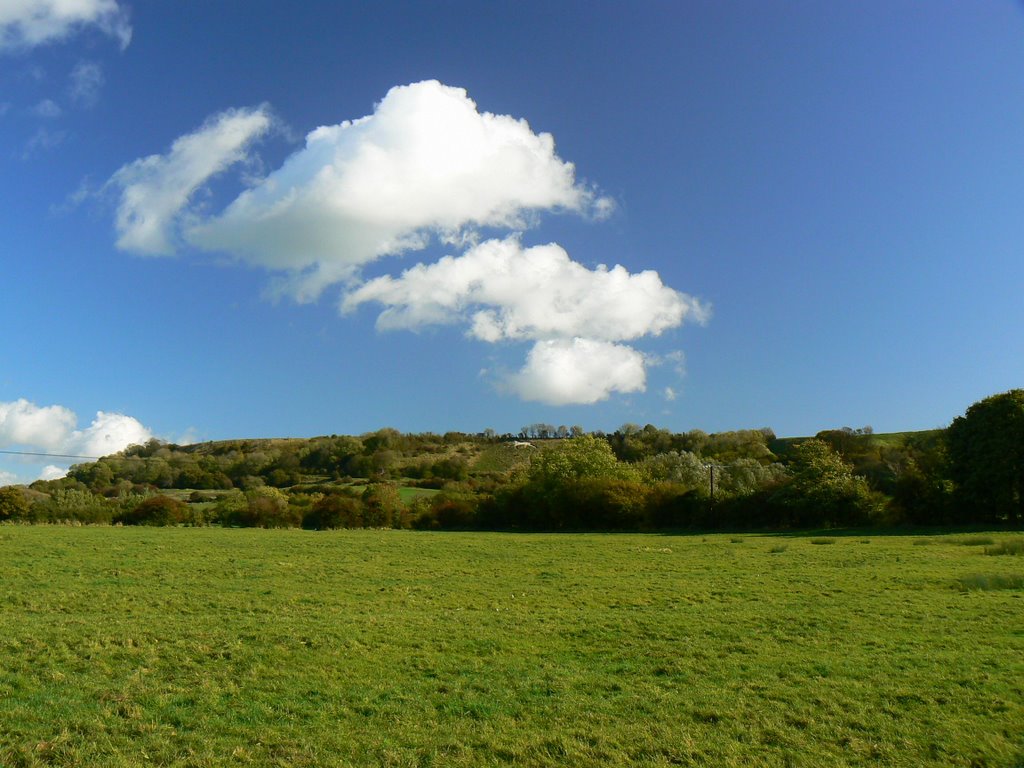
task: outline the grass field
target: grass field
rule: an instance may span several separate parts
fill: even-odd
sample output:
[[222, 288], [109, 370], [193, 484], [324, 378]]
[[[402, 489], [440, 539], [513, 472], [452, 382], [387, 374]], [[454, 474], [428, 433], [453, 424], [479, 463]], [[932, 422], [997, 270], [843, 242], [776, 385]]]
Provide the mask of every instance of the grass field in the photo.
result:
[[957, 766], [1019, 768], [1024, 762], [1024, 563], [1007, 535], [852, 537], [453, 534], [398, 531], [305, 532], [273, 530], [85, 528], [0, 525], [0, 766], [341, 766], [345, 765], [444, 766]]

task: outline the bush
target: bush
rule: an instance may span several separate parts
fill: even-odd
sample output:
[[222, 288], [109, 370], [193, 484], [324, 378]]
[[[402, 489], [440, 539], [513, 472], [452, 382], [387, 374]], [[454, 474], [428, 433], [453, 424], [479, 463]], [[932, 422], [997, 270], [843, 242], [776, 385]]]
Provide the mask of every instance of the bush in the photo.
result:
[[475, 495], [464, 493], [448, 493], [442, 492], [429, 499], [416, 500], [411, 518], [411, 527], [422, 530], [437, 530], [470, 529], [478, 527], [477, 517], [479, 500]]
[[312, 530], [322, 530], [342, 528], [355, 528], [362, 527], [364, 523], [364, 507], [359, 498], [346, 494], [329, 494], [314, 503], [302, 520], [302, 528]]
[[9, 520], [21, 520], [28, 517], [30, 506], [22, 489], [18, 487], [10, 486], [0, 488], [0, 521]]
[[215, 513], [220, 521], [226, 526], [272, 528], [298, 527], [302, 521], [302, 513], [290, 507], [287, 495], [282, 491], [272, 487], [262, 486], [253, 488], [243, 493], [231, 494], [216, 504]]
[[385, 482], [377, 482], [367, 486], [362, 495], [362, 502], [365, 508], [364, 517], [364, 523], [366, 527], [391, 527], [400, 522], [405, 507], [398, 492], [397, 486], [393, 483]]
[[161, 526], [176, 525], [186, 522], [189, 517], [189, 509], [187, 504], [177, 499], [163, 495], [157, 495], [146, 498], [131, 509], [119, 514], [117, 522], [127, 525], [138, 525]]

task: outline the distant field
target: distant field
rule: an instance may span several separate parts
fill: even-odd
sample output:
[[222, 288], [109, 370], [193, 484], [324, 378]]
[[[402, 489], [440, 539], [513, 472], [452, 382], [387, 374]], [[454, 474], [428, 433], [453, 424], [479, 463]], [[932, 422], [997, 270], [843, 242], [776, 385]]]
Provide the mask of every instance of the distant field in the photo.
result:
[[1024, 764], [1024, 557], [1008, 535], [853, 537], [466, 534], [389, 531], [306, 532], [297, 530], [84, 528], [0, 525], [0, 766], [497, 766], [962, 766], [1016, 768]]

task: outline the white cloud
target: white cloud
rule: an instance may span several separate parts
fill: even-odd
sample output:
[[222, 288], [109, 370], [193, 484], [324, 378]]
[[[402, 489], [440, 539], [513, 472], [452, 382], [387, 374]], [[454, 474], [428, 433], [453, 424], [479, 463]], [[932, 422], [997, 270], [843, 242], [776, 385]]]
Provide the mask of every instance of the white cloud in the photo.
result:
[[[151, 254], [170, 254], [179, 240], [203, 250], [224, 252], [279, 274], [278, 289], [300, 300], [315, 300], [329, 284], [347, 283], [341, 311], [352, 311], [368, 301], [384, 304], [377, 327], [416, 329], [428, 324], [465, 324], [469, 336], [491, 343], [534, 341], [522, 370], [505, 378], [502, 387], [526, 399], [557, 404], [598, 402], [616, 392], [642, 391], [646, 385], [646, 366], [654, 362], [623, 342], [658, 335], [687, 321], [705, 322], [710, 311], [696, 299], [666, 286], [655, 271], [630, 272], [623, 266], [589, 268], [573, 260], [557, 243], [524, 248], [517, 236], [479, 242], [483, 227], [522, 231], [543, 211], [567, 211], [599, 220], [611, 214], [615, 203], [576, 181], [574, 166], [558, 157], [551, 134], [534, 132], [524, 120], [482, 112], [463, 90], [427, 81], [392, 88], [369, 116], [315, 129], [307, 135], [304, 147], [241, 194], [218, 214], [206, 216], [188, 208], [193, 195], [215, 174], [246, 157], [248, 144], [271, 126], [266, 109], [222, 113], [197, 131], [177, 139], [168, 154], [143, 158], [121, 168], [107, 184], [122, 190], [116, 220], [120, 248]], [[360, 284], [360, 269], [380, 257], [423, 249], [435, 239], [465, 252]]]
[[103, 456], [118, 452], [130, 445], [146, 443], [154, 435], [135, 418], [122, 414], [99, 411], [88, 427], [82, 430], [77, 430], [72, 433], [67, 445], [70, 452], [78, 455], [93, 456]]
[[24, 399], [11, 402], [0, 402], [0, 448], [15, 446], [24, 446], [46, 452], [56, 452], [63, 449], [77, 422], [77, 417], [71, 410], [59, 405], [41, 407]]
[[675, 390], [671, 386], [666, 386], [663, 391], [663, 396], [666, 401], [671, 402], [676, 400], [677, 394]]
[[81, 106], [88, 107], [94, 106], [98, 99], [100, 91], [104, 83], [104, 75], [101, 66], [95, 62], [85, 61], [79, 61], [70, 73], [68, 91], [73, 102]]
[[144, 443], [152, 437], [152, 433], [133, 417], [116, 413], [98, 412], [94, 420], [84, 429], [77, 429], [78, 418], [74, 412], [61, 405], [39, 406], [25, 399], [10, 402], [0, 402], [0, 448], [16, 447], [28, 451], [85, 456], [102, 456], [117, 452], [132, 444]]
[[46, 465], [40, 473], [37, 479], [42, 480], [53, 480], [60, 479], [66, 476], [68, 472], [68, 468], [64, 468], [53, 465]]
[[524, 248], [516, 238], [486, 241], [461, 256], [448, 256], [431, 265], [418, 264], [397, 277], [383, 276], [370, 281], [350, 292], [342, 302], [346, 312], [370, 300], [387, 305], [377, 321], [380, 329], [415, 328], [426, 324], [468, 322], [470, 335], [485, 341], [584, 337], [614, 342], [659, 334], [689, 318], [702, 323], [709, 310], [693, 298], [665, 286], [656, 272], [648, 271], [632, 274], [620, 265], [590, 269], [572, 260], [562, 246], [551, 244]]
[[351, 291], [342, 302], [343, 311], [350, 311], [371, 300], [386, 305], [377, 322], [378, 329], [416, 329], [429, 324], [466, 323], [469, 335], [486, 342], [537, 340], [523, 369], [508, 379], [505, 388], [525, 399], [554, 404], [593, 403], [614, 393], [644, 390], [646, 360], [640, 352], [619, 342], [662, 333], [690, 319], [703, 323], [710, 310], [695, 299], [665, 286], [655, 271], [630, 274], [623, 266], [588, 268], [570, 259], [565, 250], [556, 244], [524, 248], [516, 238], [486, 241], [460, 256], [448, 256], [431, 265], [418, 264], [397, 277], [378, 277]]
[[646, 383], [643, 355], [629, 346], [582, 338], [538, 341], [531, 350], [523, 368], [505, 381], [505, 388], [523, 399], [558, 406], [572, 404], [592, 404], [608, 398], [613, 392], [629, 393], [644, 390]]
[[113, 175], [108, 184], [122, 189], [116, 217], [117, 247], [149, 255], [165, 255], [174, 252], [174, 227], [185, 213], [189, 202], [196, 190], [212, 177], [245, 158], [248, 145], [268, 130], [272, 120], [266, 106], [250, 110], [229, 110], [214, 116], [199, 129], [176, 140], [167, 154], [145, 157], [124, 166]]
[[119, 6], [117, 0], [3, 0], [0, 4], [0, 51], [25, 49], [60, 40], [87, 27], [94, 27], [118, 40], [123, 50], [131, 40], [132, 31], [128, 18], [127, 9]]
[[60, 106], [50, 99], [44, 99], [31, 108], [31, 112], [34, 116], [45, 118], [54, 118], [59, 117], [62, 113]]
[[19, 477], [13, 473], [1, 470], [0, 471], [0, 487], [19, 483]]
[[360, 266], [384, 255], [423, 248], [435, 234], [447, 243], [463, 240], [478, 226], [524, 228], [532, 212], [560, 209], [595, 215], [606, 213], [611, 203], [575, 182], [573, 166], [556, 156], [552, 135], [533, 132], [525, 121], [480, 111], [464, 90], [429, 81], [392, 88], [370, 116], [316, 129], [308, 134], [305, 146], [255, 187], [242, 193], [221, 215], [193, 225], [186, 238], [201, 249], [226, 251], [261, 266], [289, 274], [286, 289], [298, 299], [314, 299], [326, 286], [352, 277]]

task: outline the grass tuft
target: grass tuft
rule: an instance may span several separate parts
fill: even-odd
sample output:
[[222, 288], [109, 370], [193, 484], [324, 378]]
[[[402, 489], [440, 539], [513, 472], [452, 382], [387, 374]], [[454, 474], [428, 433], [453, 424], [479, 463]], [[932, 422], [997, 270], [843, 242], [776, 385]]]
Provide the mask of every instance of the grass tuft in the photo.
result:
[[960, 591], [988, 591], [1024, 589], [1024, 576], [986, 575], [973, 575], [957, 579], [957, 585]]
[[775, 544], [767, 551], [771, 554], [776, 554], [781, 553], [786, 551], [789, 545], [783, 544]]
[[985, 548], [984, 554], [993, 556], [1006, 555], [1020, 555], [1024, 554], [1024, 538], [1019, 538], [1002, 542], [995, 546]]
[[827, 545], [834, 544], [837, 540], [833, 538], [815, 538], [810, 540], [810, 543], [816, 545]]
[[962, 546], [977, 546], [990, 545], [994, 544], [994, 539], [989, 536], [965, 536], [953, 540], [953, 543]]

